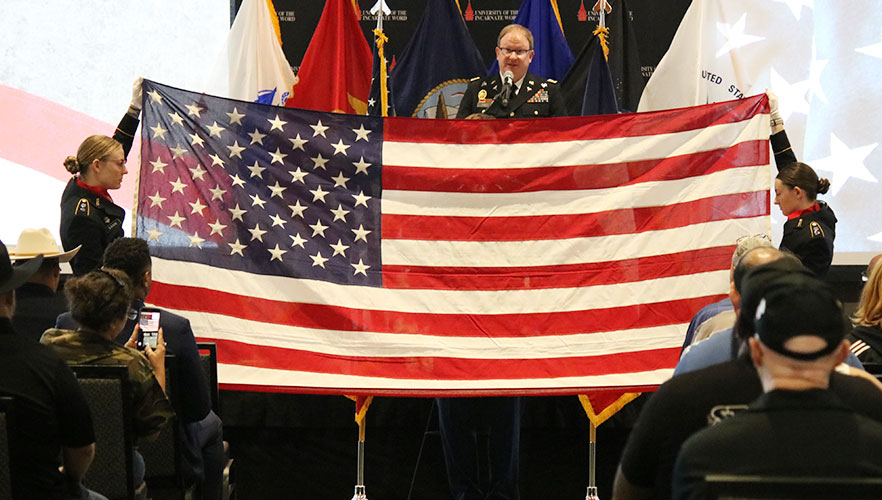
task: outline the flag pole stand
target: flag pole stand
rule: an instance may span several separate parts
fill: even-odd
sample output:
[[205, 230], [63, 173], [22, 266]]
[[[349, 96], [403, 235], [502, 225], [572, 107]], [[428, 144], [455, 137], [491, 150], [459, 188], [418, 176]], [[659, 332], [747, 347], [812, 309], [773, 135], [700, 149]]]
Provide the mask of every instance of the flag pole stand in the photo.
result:
[[365, 417], [358, 423], [359, 427], [359, 434], [357, 446], [357, 484], [355, 485], [354, 494], [351, 500], [367, 500], [366, 490], [364, 484], [364, 461], [365, 439]]
[[588, 467], [589, 477], [586, 495], [586, 500], [599, 500], [598, 491], [596, 485], [596, 477], [595, 473], [596, 465], [596, 426], [589, 419], [589, 460]]

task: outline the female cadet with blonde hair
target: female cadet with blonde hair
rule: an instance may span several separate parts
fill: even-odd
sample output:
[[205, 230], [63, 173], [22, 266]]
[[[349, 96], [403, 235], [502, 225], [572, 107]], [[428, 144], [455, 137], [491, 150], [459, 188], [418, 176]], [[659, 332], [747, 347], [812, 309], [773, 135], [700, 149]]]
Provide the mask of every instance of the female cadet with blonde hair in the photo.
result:
[[113, 138], [102, 135], [93, 135], [85, 139], [79, 147], [75, 156], [69, 156], [63, 161], [64, 166], [73, 176], [68, 182], [62, 195], [60, 234], [63, 246], [67, 251], [81, 245], [81, 249], [70, 263], [75, 275], [79, 276], [99, 267], [104, 250], [111, 241], [124, 235], [122, 228], [126, 210], [114, 203], [109, 191], [119, 188], [126, 173], [126, 157], [132, 145], [135, 132], [138, 126], [141, 106], [141, 78], [137, 78], [133, 86], [133, 97], [131, 105], [119, 124]]

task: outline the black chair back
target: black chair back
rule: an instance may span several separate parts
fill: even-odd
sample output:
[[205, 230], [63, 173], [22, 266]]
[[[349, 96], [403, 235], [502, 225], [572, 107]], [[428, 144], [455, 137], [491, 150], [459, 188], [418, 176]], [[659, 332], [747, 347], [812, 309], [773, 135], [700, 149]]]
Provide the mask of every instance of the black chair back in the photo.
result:
[[[155, 440], [139, 444], [139, 450], [144, 459], [146, 467], [145, 478], [153, 491], [155, 483], [161, 482], [177, 485], [177, 481], [180, 461], [177, 428], [177, 418], [173, 417], [161, 431]], [[172, 382], [176, 368], [175, 356], [167, 353], [165, 362], [166, 374], [166, 394], [171, 399], [174, 389]]]
[[833, 478], [813, 477], [791, 477], [752, 475], [708, 475], [705, 479], [707, 484], [708, 500], [736, 499], [741, 500], [827, 500], [831, 499], [844, 500], [877, 500], [882, 498], [882, 477], [837, 477]]
[[13, 434], [12, 421], [12, 413], [14, 401], [11, 397], [0, 396], [0, 498], [12, 498], [11, 485], [10, 453], [9, 446], [9, 437]]
[[217, 347], [215, 343], [207, 342], [198, 342], [197, 346], [200, 356], [200, 360], [208, 382], [212, 409], [216, 414], [220, 415], [219, 398], [217, 360]]
[[87, 486], [111, 499], [134, 499], [134, 483], [132, 468], [133, 435], [132, 426], [133, 419], [128, 381], [128, 369], [124, 366], [75, 365], [71, 367], [77, 377], [79, 384], [91, 410], [96, 441], [96, 452], [94, 460], [85, 477], [85, 482]]

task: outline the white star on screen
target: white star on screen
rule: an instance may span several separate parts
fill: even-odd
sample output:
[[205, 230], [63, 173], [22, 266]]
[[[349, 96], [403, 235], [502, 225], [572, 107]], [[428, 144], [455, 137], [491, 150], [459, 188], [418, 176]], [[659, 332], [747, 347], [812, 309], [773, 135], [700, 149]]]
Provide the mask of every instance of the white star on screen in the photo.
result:
[[190, 240], [189, 248], [195, 246], [199, 248], [203, 248], [201, 244], [206, 240], [200, 237], [199, 237], [198, 233], [195, 233], [195, 234], [191, 236], [187, 235]]
[[734, 25], [730, 25], [723, 23], [717, 23], [717, 29], [724, 37], [726, 41], [716, 54], [717, 58], [734, 50], [765, 39], [765, 37], [745, 34], [746, 22], [747, 15], [745, 12]]
[[786, 4], [798, 22], [801, 18], [802, 7], [806, 7], [809, 9], [814, 9], [813, 0], [773, 0], [773, 1]]
[[878, 143], [854, 148], [850, 148], [834, 134], [830, 135], [830, 156], [811, 160], [810, 164], [817, 171], [825, 171], [834, 173], [831, 182], [831, 193], [834, 197], [844, 186], [847, 181], [852, 178], [874, 183], [879, 181], [870, 173], [865, 164], [865, 160], [877, 147]]
[[197, 164], [196, 168], [193, 168], [189, 169], [191, 173], [191, 175], [194, 180], [198, 179], [200, 180], [204, 180], [203, 178], [206, 172], [207, 171], [203, 169], [201, 165]]

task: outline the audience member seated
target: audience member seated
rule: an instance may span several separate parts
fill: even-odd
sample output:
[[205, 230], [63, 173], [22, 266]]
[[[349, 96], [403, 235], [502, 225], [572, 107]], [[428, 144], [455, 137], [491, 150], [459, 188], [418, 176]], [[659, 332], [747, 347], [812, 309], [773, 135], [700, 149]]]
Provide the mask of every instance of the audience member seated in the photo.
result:
[[13, 500], [81, 499], [106, 500], [103, 496], [85, 489], [81, 482], [92, 461], [95, 451], [95, 442], [90, 411], [73, 374], [64, 362], [49, 349], [16, 333], [11, 320], [15, 309], [15, 290], [42, 266], [42, 256], [33, 257], [13, 268], [5, 245], [0, 241], [0, 394], [14, 397], [15, 434], [9, 445]]
[[70, 261], [79, 251], [79, 246], [67, 252], [62, 251], [49, 230], [41, 227], [41, 229], [24, 229], [19, 237], [15, 251], [10, 257], [17, 266], [43, 254], [42, 266], [28, 280], [16, 290], [16, 308], [13, 320], [13, 325], [17, 332], [38, 341], [45, 330], [54, 327], [56, 316], [68, 310], [64, 296], [57, 293], [61, 275], [61, 268], [59, 264]]
[[[746, 337], [738, 337], [734, 327], [725, 330], [701, 343], [693, 345], [691, 349], [684, 353], [675, 368], [674, 375], [678, 375], [692, 371], [736, 358], [740, 352], [747, 352]], [[781, 259], [788, 259], [792, 265], [802, 268], [798, 258], [787, 252], [783, 252], [774, 248], [766, 247], [752, 250], [746, 253], [739, 262], [733, 274], [734, 288], [731, 296], [736, 313], [736, 324], [741, 318], [741, 287], [743, 278], [749, 270], [762, 264]], [[847, 365], [857, 369], [863, 368], [857, 357], [850, 353], [844, 361]]]
[[862, 363], [882, 363], [882, 264], [882, 253], [873, 257], [869, 263], [867, 269], [864, 273], [867, 277], [856, 312], [852, 318], [855, 326], [846, 338], [852, 343], [851, 350]]
[[[143, 353], [133, 348], [136, 344], [137, 329], [125, 346], [118, 345], [114, 340], [125, 324], [132, 297], [131, 288], [124, 273], [120, 271], [100, 269], [68, 281], [65, 290], [72, 316], [81, 325], [77, 330], [49, 329], [44, 334], [40, 342], [47, 344], [69, 364], [123, 365], [128, 367], [134, 417], [133, 428], [136, 443], [155, 438], [174, 413], [164, 391], [165, 383], [165, 349], [162, 333], [160, 329], [156, 350], [146, 346]], [[136, 487], [143, 483], [144, 471], [143, 459], [136, 450], [133, 457], [135, 482]]]
[[[182, 425], [181, 431], [186, 479], [188, 484], [201, 483], [203, 498], [213, 500], [219, 498], [221, 493], [225, 460], [221, 419], [211, 410], [211, 399], [207, 380], [201, 364], [195, 338], [188, 319], [165, 310], [160, 310], [160, 326], [163, 331], [167, 351], [175, 356], [175, 369], [173, 373], [171, 402]], [[134, 331], [140, 311], [150, 291], [152, 280], [152, 263], [148, 245], [143, 239], [126, 237], [115, 240], [107, 248], [103, 257], [103, 268], [120, 270], [126, 274], [133, 290], [133, 300], [128, 312], [128, 320], [116, 339], [118, 343], [125, 343]], [[58, 328], [74, 329], [78, 326], [69, 313], [58, 317]]]
[[681, 357], [692, 345], [702, 341], [715, 334], [732, 328], [735, 322], [735, 314], [732, 297], [736, 293], [734, 283], [734, 269], [744, 254], [755, 248], [764, 247], [772, 247], [771, 241], [765, 234], [740, 237], [736, 242], [736, 248], [733, 254], [730, 268], [728, 297], [718, 302], [709, 304], [698, 311], [691, 320], [686, 333], [686, 337], [681, 352]]
[[[688, 437], [709, 425], [733, 416], [762, 394], [760, 378], [749, 357], [745, 352], [736, 359], [674, 377], [660, 386], [644, 406], [626, 444], [615, 480], [613, 498], [617, 500], [664, 499], [671, 497], [671, 480], [674, 461], [681, 446]], [[877, 421], [882, 422], [882, 397], [879, 389], [865, 378], [834, 372], [830, 377], [830, 390], [834, 392], [849, 406]], [[758, 304], [747, 295], [748, 290], [753, 290], [750, 295], [757, 296], [765, 283], [783, 271], [807, 274], [803, 267], [791, 259], [781, 259], [754, 268], [742, 284], [741, 314], [752, 319]], [[753, 334], [753, 321], [739, 321], [739, 334], [750, 338]]]
[[[695, 434], [684, 443], [675, 463], [672, 495], [674, 499], [707, 499], [705, 476], [709, 474], [766, 475], [821, 478], [882, 476], [882, 424], [856, 412], [829, 389], [831, 373], [845, 358], [850, 345], [844, 338], [849, 326], [834, 292], [822, 281], [802, 273], [779, 272], [758, 289], [749, 289], [745, 293], [757, 292], [759, 303], [754, 316], [755, 336], [749, 339], [751, 361], [759, 374], [764, 394], [736, 416]], [[848, 498], [847, 492], [842, 492], [842, 498]]]

